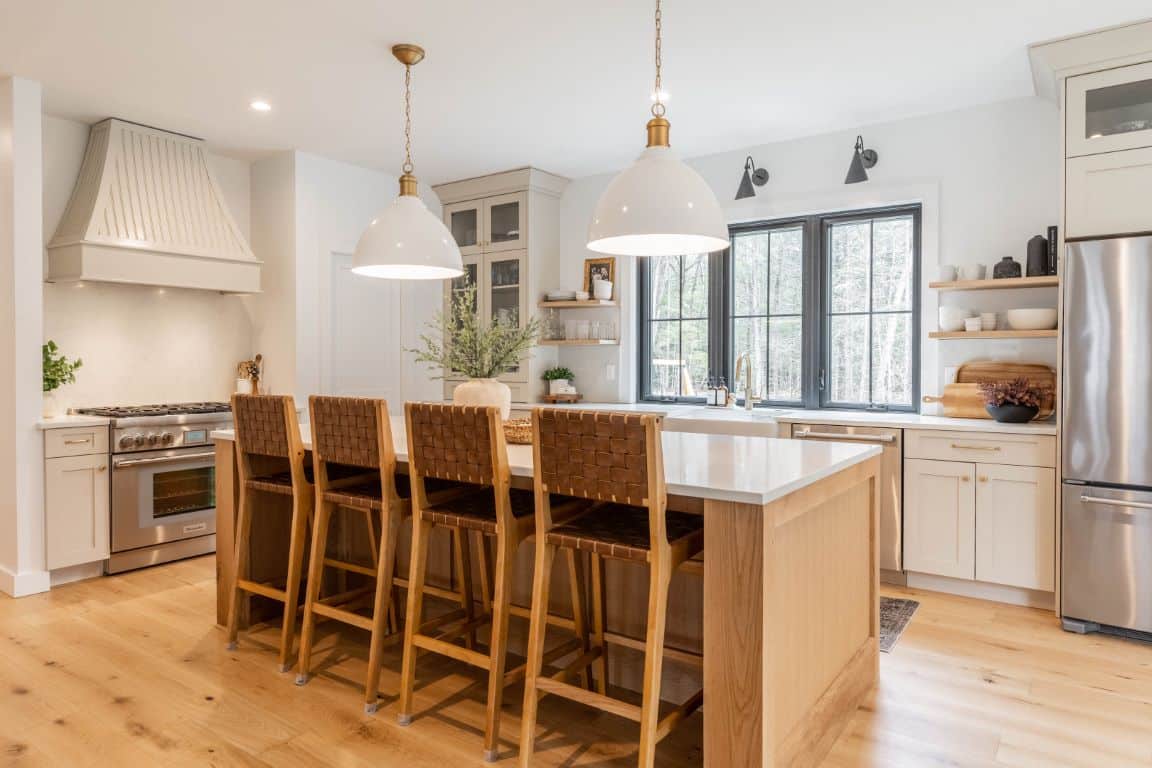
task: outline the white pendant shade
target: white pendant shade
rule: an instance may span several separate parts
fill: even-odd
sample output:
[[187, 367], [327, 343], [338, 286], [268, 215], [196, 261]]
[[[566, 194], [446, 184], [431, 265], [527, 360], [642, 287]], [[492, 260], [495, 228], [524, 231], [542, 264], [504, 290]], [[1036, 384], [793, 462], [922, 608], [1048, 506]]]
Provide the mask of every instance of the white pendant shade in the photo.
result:
[[587, 247], [594, 252], [630, 256], [654, 256], [705, 253], [726, 249], [729, 244], [728, 230], [723, 212], [713, 191], [698, 173], [680, 160], [670, 147], [657, 145], [646, 148], [633, 164], [613, 179], [597, 204], [590, 227]]
[[352, 271], [356, 274], [379, 278], [402, 279], [446, 279], [463, 275], [461, 254], [453, 237], [442, 221], [431, 213], [420, 198], [413, 195], [400, 195], [374, 219], [361, 237], [354, 252]]

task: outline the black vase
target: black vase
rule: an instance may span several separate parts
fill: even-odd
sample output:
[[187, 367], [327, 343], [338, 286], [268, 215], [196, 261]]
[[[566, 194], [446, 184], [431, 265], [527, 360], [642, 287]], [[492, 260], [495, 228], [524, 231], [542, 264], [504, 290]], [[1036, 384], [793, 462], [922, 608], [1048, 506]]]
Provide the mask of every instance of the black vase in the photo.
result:
[[1040, 276], [1049, 274], [1048, 253], [1048, 242], [1046, 238], [1037, 234], [1028, 241], [1027, 250], [1027, 277]]
[[1017, 278], [1021, 276], [1022, 272], [1021, 265], [1009, 256], [1006, 256], [993, 267], [993, 279]]
[[999, 406], [986, 405], [986, 410], [997, 422], [1004, 423], [1025, 423], [1034, 419], [1039, 412], [1039, 408], [1035, 406], [1025, 406], [1013, 404], [1007, 404]]

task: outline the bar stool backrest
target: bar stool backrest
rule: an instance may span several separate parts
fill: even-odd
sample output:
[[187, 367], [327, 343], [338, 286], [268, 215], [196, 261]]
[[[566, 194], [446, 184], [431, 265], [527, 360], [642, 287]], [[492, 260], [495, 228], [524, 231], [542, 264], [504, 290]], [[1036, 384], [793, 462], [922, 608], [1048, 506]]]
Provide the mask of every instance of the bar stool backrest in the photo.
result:
[[481, 485], [495, 485], [508, 479], [498, 477], [497, 467], [502, 464], [507, 473], [507, 462], [495, 460], [506, 448], [498, 408], [410, 402], [405, 405], [406, 410], [410, 471], [417, 476]]
[[230, 398], [241, 472], [247, 477], [279, 471], [290, 471], [294, 486], [303, 487], [307, 482], [304, 474], [303, 453], [298, 422], [293, 397], [285, 395], [253, 395], [235, 394]]
[[309, 399], [311, 429], [314, 460], [318, 482], [328, 481], [328, 464], [379, 471], [382, 484], [382, 492], [388, 497], [396, 496], [395, 481], [396, 461], [390, 420], [387, 403], [385, 399], [323, 396], [313, 395]]

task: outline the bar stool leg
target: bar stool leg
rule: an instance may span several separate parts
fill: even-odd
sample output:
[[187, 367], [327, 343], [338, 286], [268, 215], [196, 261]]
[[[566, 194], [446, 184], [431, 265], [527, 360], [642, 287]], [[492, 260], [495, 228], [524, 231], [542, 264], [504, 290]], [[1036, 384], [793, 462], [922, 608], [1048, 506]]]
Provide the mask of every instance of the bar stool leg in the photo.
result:
[[521, 725], [519, 764], [520, 768], [529, 768], [534, 750], [535, 730], [539, 698], [536, 688], [536, 680], [542, 673], [544, 646], [546, 637], [549, 588], [556, 547], [538, 539], [536, 546], [532, 599], [526, 666], [525, 689]]
[[289, 659], [293, 649], [295, 633], [295, 625], [298, 609], [299, 590], [303, 567], [304, 549], [311, 509], [308, 497], [302, 498], [294, 494], [287, 581], [285, 591], [284, 621], [282, 629], [279, 656], [280, 672], [287, 672], [290, 668]]
[[321, 502], [314, 516], [312, 539], [301, 635], [300, 649], [298, 659], [296, 685], [305, 685], [309, 679], [315, 624], [314, 607], [319, 598], [323, 578], [324, 562], [332, 513], [335, 505], [330, 502]]
[[[452, 528], [452, 536], [456, 567], [460, 575], [459, 582], [461, 606], [464, 610], [466, 620], [470, 625], [474, 618], [473, 584], [470, 551], [469, 531], [462, 528]], [[474, 649], [476, 644], [476, 628], [472, 626], [465, 637], [465, 648]]]
[[414, 510], [412, 518], [412, 532], [411, 559], [405, 625], [404, 645], [397, 722], [403, 726], [409, 725], [411, 721], [413, 691], [415, 679], [415, 670], [418, 651], [414, 643], [414, 637], [420, 628], [423, 603], [423, 591], [425, 583], [428, 551], [428, 539], [432, 530], [432, 523], [425, 520], [419, 510]]
[[495, 587], [493, 602], [493, 614], [490, 643], [489, 682], [484, 750], [485, 762], [496, 762], [499, 752], [499, 735], [503, 692], [505, 687], [506, 651], [512, 586], [515, 563], [515, 552], [518, 542], [508, 532], [502, 531], [497, 535], [496, 554]]
[[476, 531], [476, 539], [478, 543], [477, 555], [480, 580], [481, 600], [482, 610], [484, 614], [490, 615], [492, 611], [492, 573], [491, 569], [492, 561], [490, 541], [488, 537], [481, 532]]
[[653, 563], [650, 576], [649, 600], [642, 707], [640, 725], [638, 764], [639, 768], [653, 768], [657, 739], [656, 734], [659, 721], [660, 693], [668, 598], [671, 576], [669, 569], [662, 563]]
[[592, 638], [593, 645], [600, 649], [601, 653], [594, 663], [596, 668], [596, 691], [603, 696], [608, 694], [608, 648], [605, 640], [606, 622], [605, 558], [594, 553], [591, 557], [592, 620], [593, 623]]
[[371, 631], [368, 675], [365, 690], [365, 714], [374, 714], [378, 707], [379, 682], [384, 642], [388, 627], [392, 601], [396, 546], [399, 529], [399, 515], [384, 509], [381, 513], [381, 549], [377, 562], [376, 585], [372, 618], [373, 626]]
[[[567, 548], [569, 577], [574, 626], [574, 631], [580, 642], [580, 654], [589, 651], [589, 635], [587, 625], [585, 606], [585, 592], [586, 586], [584, 563], [582, 554], [575, 549]], [[591, 674], [588, 666], [583, 666], [580, 671], [581, 685], [587, 689], [591, 689]]]
[[246, 576], [251, 528], [251, 516], [250, 491], [244, 487], [239, 495], [236, 528], [236, 537], [231, 588], [231, 602], [229, 607], [227, 633], [227, 650], [236, 650], [237, 644], [240, 604], [244, 597], [238, 582]]

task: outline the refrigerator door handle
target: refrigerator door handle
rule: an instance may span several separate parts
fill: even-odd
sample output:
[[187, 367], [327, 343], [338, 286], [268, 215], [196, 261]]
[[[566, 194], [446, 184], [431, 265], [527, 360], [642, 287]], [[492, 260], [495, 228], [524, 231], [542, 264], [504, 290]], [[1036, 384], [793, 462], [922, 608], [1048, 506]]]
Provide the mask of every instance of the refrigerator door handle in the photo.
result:
[[1092, 496], [1085, 494], [1080, 496], [1080, 500], [1085, 503], [1097, 504], [1127, 508], [1143, 510], [1152, 510], [1152, 503], [1113, 499]]

